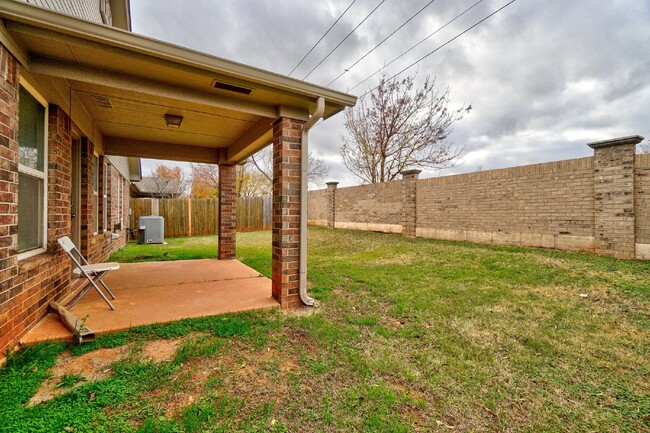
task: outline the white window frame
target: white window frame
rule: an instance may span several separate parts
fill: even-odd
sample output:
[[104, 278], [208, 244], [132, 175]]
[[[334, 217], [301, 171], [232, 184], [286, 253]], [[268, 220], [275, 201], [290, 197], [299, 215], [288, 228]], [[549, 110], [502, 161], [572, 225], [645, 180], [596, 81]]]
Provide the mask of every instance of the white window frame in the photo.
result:
[[103, 158], [104, 160], [102, 168], [102, 190], [103, 194], [102, 201], [102, 214], [103, 224], [102, 231], [105, 232], [109, 231], [108, 204], [108, 165], [105, 158]]
[[123, 215], [122, 216], [123, 208], [123, 181], [121, 175], [118, 171], [118, 177], [119, 179], [117, 185], [117, 195], [118, 193], [117, 207], [118, 211], [117, 212], [117, 224], [121, 225], [120, 226], [120, 229], [123, 229], [122, 225]]
[[43, 180], [43, 199], [42, 222], [42, 246], [16, 255], [18, 260], [22, 260], [43, 253], [47, 251], [48, 195], [48, 138], [49, 134], [48, 131], [49, 105], [46, 99], [27, 81], [21, 76], [18, 84], [23, 87], [28, 92], [40, 103], [44, 106], [44, 124], [43, 173], [37, 170], [23, 165], [19, 163], [18, 168], [19, 173], [23, 173]]
[[[94, 230], [93, 234], [96, 235], [99, 233], [99, 195], [98, 197], [99, 189], [99, 156], [96, 152], [93, 156], [93, 212], [94, 226]], [[97, 181], [94, 180], [97, 179]]]

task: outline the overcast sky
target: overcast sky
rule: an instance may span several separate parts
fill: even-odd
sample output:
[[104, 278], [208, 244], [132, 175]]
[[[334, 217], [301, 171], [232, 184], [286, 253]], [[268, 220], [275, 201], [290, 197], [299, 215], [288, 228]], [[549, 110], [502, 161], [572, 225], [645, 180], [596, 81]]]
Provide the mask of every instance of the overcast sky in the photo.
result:
[[[406, 73], [437, 76], [438, 86], [451, 88], [452, 105], [472, 104], [472, 112], [456, 126], [451, 139], [465, 150], [459, 168], [423, 173], [425, 177], [589, 156], [593, 154], [586, 142], [636, 134], [650, 137], [650, 0], [518, 0], [499, 13], [424, 60]], [[353, 0], [191, 0], [131, 0], [133, 32], [275, 72], [287, 75]], [[330, 87], [359, 96], [379, 81], [376, 76], [349, 92], [352, 87], [472, 5], [478, 0], [436, 0], [413, 20]], [[372, 16], [355, 31], [306, 81], [326, 85], [431, 0], [385, 0]], [[360, 183], [345, 167], [340, 158], [341, 136], [345, 132], [342, 113], [315, 126], [310, 135], [310, 150], [330, 166], [330, 180], [340, 181], [342, 186]], [[389, 73], [396, 73], [510, 1], [483, 0], [477, 6], [389, 67]], [[292, 76], [301, 79], [363, 19], [382, 0], [358, 0]], [[146, 176], [155, 162], [145, 160], [143, 166]]]

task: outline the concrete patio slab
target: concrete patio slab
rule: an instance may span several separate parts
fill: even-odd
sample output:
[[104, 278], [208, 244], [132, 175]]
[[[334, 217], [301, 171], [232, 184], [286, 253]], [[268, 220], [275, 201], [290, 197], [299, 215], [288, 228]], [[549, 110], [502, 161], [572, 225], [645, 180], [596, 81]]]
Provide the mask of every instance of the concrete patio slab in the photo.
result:
[[[194, 260], [122, 264], [119, 270], [111, 272], [103, 279], [116, 296], [116, 300], [112, 301], [117, 310], [112, 311], [94, 290], [89, 291], [70, 311], [80, 319], [86, 318], [85, 324], [98, 335], [125, 330], [135, 326], [176, 321], [186, 318], [195, 318], [229, 313], [273, 308], [280, 306], [271, 295], [271, 280], [252, 269], [235, 260], [202, 259]], [[26, 345], [55, 340], [70, 340], [72, 335], [55, 314], [48, 314], [20, 342]]]

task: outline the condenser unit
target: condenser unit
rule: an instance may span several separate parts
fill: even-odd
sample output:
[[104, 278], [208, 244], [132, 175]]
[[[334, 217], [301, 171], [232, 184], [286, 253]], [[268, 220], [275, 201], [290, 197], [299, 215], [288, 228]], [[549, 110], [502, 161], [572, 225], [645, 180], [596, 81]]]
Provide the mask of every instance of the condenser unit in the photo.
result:
[[164, 218], [159, 216], [141, 216], [139, 219], [139, 236], [138, 243], [151, 244], [162, 244], [164, 240]]

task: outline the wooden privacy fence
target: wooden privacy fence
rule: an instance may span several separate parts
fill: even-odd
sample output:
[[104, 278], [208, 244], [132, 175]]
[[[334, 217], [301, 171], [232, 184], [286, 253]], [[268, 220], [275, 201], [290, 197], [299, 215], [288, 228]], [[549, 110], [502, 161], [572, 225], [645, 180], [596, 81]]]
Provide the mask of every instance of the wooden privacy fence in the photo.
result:
[[[133, 198], [130, 203], [132, 212], [130, 218], [130, 228], [138, 229], [139, 216], [155, 215], [164, 217], [164, 229], [166, 237], [212, 235], [218, 233], [218, 199], [165, 199]], [[271, 229], [272, 217], [272, 196], [263, 196], [261, 197], [240, 197], [237, 201], [237, 231], [245, 231], [266, 230]]]

